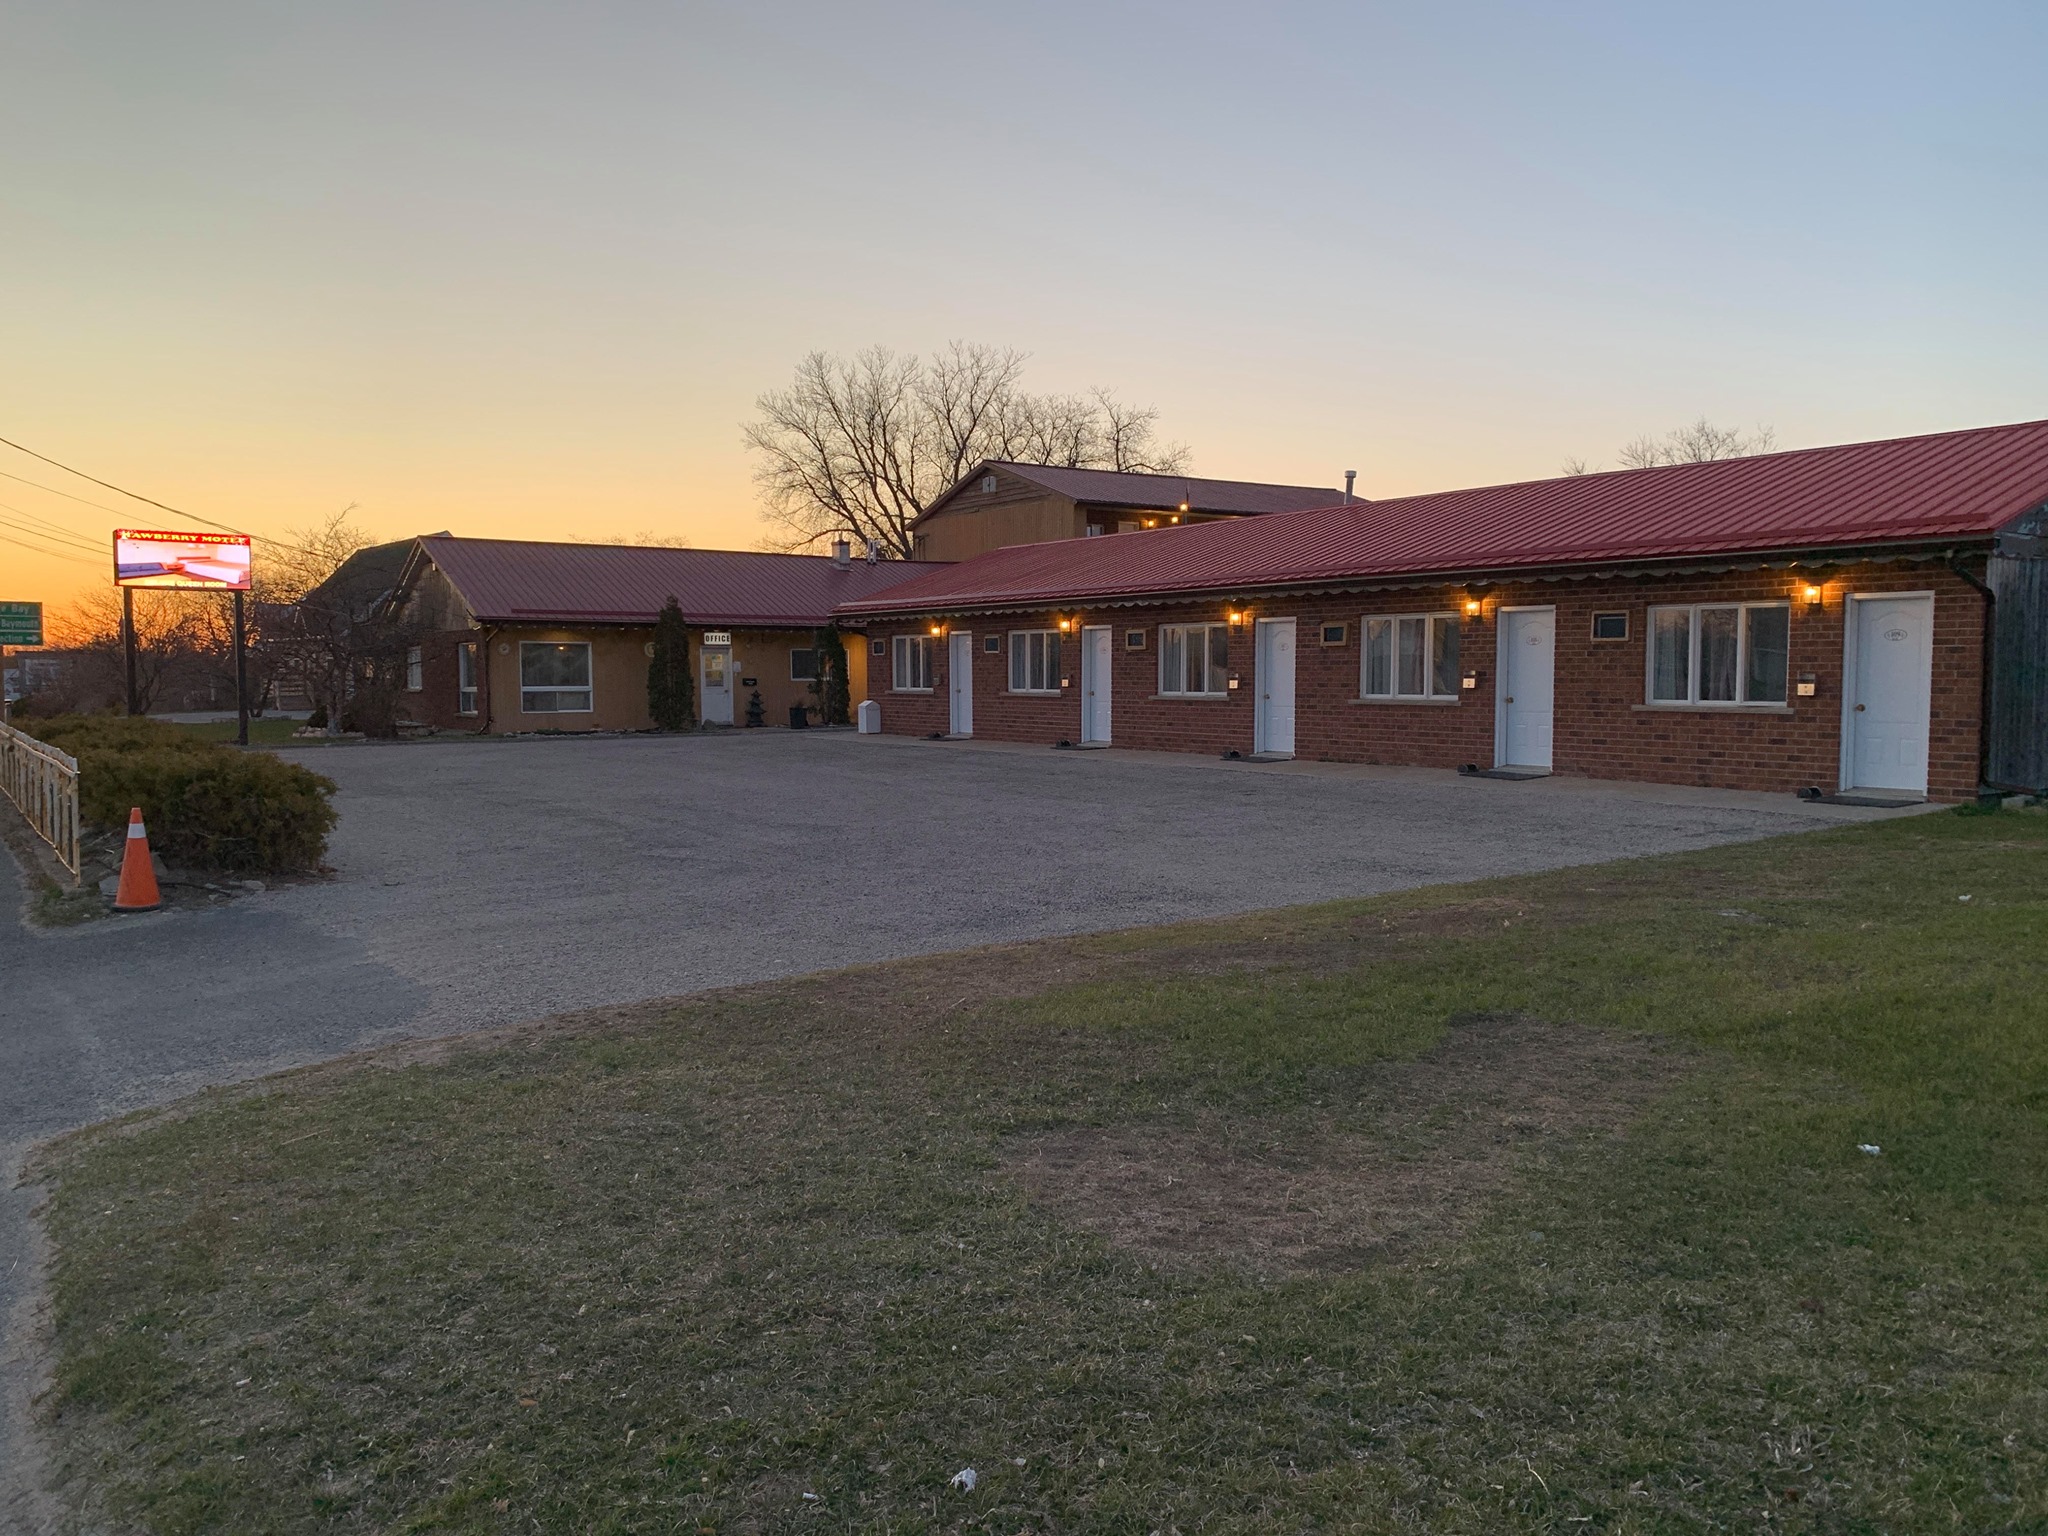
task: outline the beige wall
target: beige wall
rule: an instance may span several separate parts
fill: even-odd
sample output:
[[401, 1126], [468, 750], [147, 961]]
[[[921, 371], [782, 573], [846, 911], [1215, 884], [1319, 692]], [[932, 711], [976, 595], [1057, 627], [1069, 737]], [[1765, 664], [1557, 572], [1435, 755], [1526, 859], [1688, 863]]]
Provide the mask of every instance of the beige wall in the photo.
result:
[[997, 488], [992, 492], [981, 491], [979, 479], [961, 488], [953, 499], [936, 509], [915, 529], [916, 559], [955, 562], [1005, 546], [1081, 537], [1086, 525], [1074, 502], [1005, 471], [996, 470]]
[[[623, 731], [651, 729], [646, 684], [652, 628], [507, 627], [489, 633], [487, 684], [490, 701], [489, 729], [496, 734], [532, 731]], [[787, 727], [792, 703], [816, 704], [808, 683], [790, 678], [792, 649], [811, 647], [815, 633], [810, 630], [734, 629], [733, 639], [734, 726], [744, 725], [751, 687], [744, 680], [753, 677], [762, 696], [765, 724]], [[589, 712], [522, 713], [519, 649], [521, 642], [586, 642], [592, 646], [593, 709]], [[862, 634], [847, 633], [852, 701], [856, 704], [868, 696], [866, 643]], [[691, 631], [692, 665], [699, 666], [703, 630]], [[701, 670], [697, 671], [701, 710]]]

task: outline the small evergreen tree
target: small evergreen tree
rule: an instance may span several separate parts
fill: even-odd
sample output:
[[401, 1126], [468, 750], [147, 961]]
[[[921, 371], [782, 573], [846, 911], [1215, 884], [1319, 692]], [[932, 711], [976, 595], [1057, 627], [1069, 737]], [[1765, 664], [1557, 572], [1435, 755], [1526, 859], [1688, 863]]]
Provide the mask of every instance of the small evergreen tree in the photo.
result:
[[814, 642], [819, 666], [818, 676], [811, 685], [811, 691], [819, 698], [821, 723], [828, 726], [850, 724], [851, 704], [847, 653], [837, 624], [829, 624], [817, 632]]
[[648, 711], [658, 730], [688, 730], [696, 724], [695, 713], [694, 680], [689, 653], [689, 632], [677, 598], [671, 595], [660, 611], [655, 627], [653, 656], [648, 669]]

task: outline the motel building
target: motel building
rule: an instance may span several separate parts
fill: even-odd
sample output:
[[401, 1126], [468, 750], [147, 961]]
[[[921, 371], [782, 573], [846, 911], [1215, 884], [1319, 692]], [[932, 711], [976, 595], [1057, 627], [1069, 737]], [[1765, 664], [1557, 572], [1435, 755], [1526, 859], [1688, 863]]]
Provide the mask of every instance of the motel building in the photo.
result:
[[[688, 624], [700, 724], [744, 724], [751, 696], [759, 692], [766, 724], [787, 725], [792, 705], [815, 705], [811, 684], [818, 676], [817, 630], [832, 622], [835, 608], [939, 569], [927, 563], [854, 558], [843, 543], [827, 556], [452, 537], [444, 534], [415, 539], [386, 602], [418, 636], [407, 657], [404, 712], [412, 721], [487, 734], [650, 730], [647, 681], [656, 617], [669, 596], [675, 596]], [[868, 696], [868, 660], [857, 635], [848, 646], [849, 685], [855, 705]]]
[[1009, 547], [937, 568], [839, 606], [842, 624], [862, 628], [881, 730], [895, 734], [1428, 767], [1521, 777], [1554, 773], [1763, 791], [1841, 793], [1894, 801], [1968, 799], [1984, 784], [2039, 791], [2048, 781], [2048, 421], [1706, 463], [1595, 474]]

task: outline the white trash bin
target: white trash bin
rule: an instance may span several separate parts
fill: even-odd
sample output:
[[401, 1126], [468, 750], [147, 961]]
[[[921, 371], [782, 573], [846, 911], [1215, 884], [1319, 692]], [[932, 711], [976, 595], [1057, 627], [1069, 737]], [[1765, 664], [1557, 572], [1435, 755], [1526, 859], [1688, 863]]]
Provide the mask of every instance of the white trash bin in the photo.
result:
[[871, 699], [860, 703], [857, 710], [858, 732], [862, 734], [878, 734], [881, 730], [881, 714], [879, 702]]

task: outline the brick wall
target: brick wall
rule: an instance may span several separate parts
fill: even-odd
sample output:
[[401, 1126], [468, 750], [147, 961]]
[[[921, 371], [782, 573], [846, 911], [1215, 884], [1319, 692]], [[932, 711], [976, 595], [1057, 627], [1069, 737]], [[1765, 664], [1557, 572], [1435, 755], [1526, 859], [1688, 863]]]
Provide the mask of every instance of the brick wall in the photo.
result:
[[[954, 619], [953, 628], [974, 634], [974, 735], [1044, 745], [1080, 738], [1080, 627], [1100, 623], [1113, 627], [1113, 739], [1118, 746], [1211, 753], [1253, 751], [1253, 618], [1297, 619], [1297, 758], [1444, 768], [1494, 763], [1497, 631], [1501, 607], [1550, 606], [1556, 608], [1554, 770], [1568, 775], [1790, 792], [1812, 784], [1830, 790], [1839, 784], [1845, 627], [1849, 595], [1932, 590], [1935, 596], [1928, 792], [1936, 799], [1967, 799], [1976, 787], [1982, 609], [1980, 595], [1947, 569], [1929, 563], [1828, 568], [1818, 613], [1797, 592], [1812, 573], [1768, 571], [1504, 585], [1260, 600], [1230, 633], [1229, 666], [1241, 685], [1223, 701], [1161, 698], [1158, 687], [1158, 629], [1161, 624], [1216, 621], [1229, 607], [1224, 601]], [[1783, 711], [1646, 708], [1646, 610], [1653, 604], [1777, 600], [1791, 595], [1789, 676], [1815, 682], [1812, 697], [1790, 696]], [[1452, 703], [1360, 702], [1362, 618], [1431, 611], [1459, 616], [1461, 671], [1476, 681]], [[934, 687], [926, 694], [895, 692], [887, 654], [869, 661], [885, 732], [923, 736], [948, 731], [948, 645], [934, 641]], [[1008, 634], [1015, 629], [1054, 628], [1063, 616], [1074, 626], [1062, 639], [1063, 690], [1055, 698], [1008, 693]], [[1595, 612], [1627, 614], [1627, 639], [1596, 642], [1591, 631]], [[870, 637], [929, 633], [927, 621], [874, 625]], [[1344, 624], [1343, 644], [1321, 644], [1322, 625]], [[1003, 652], [986, 653], [981, 640], [990, 632], [1003, 636]], [[1127, 649], [1126, 633], [1143, 633], [1143, 650]], [[1465, 616], [1467, 597], [1480, 599], [1479, 615]]]

